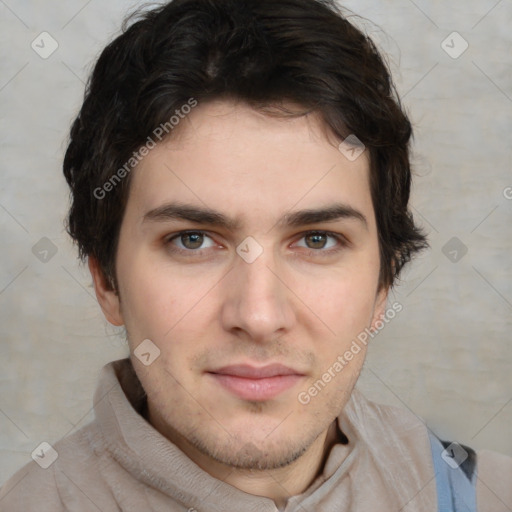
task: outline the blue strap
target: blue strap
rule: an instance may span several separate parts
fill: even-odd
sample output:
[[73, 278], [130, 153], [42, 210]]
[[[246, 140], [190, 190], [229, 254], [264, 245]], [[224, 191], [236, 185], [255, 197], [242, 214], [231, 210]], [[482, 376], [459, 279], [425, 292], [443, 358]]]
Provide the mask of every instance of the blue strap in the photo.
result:
[[[429, 430], [429, 434], [433, 459], [438, 500], [438, 512], [477, 512], [476, 503], [476, 468], [474, 451], [467, 447], [454, 443], [444, 443], [449, 446], [445, 449], [442, 442]], [[465, 464], [458, 464], [465, 458]]]

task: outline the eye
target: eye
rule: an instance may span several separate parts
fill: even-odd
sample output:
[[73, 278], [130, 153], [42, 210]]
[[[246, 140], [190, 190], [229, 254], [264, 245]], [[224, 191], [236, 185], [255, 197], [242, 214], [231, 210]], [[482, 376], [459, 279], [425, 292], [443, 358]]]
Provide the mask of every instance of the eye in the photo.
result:
[[[167, 242], [170, 245], [175, 245], [179, 250], [188, 251], [194, 251], [200, 249], [204, 249], [212, 247], [216, 245], [214, 241], [209, 236], [202, 232], [198, 231], [191, 232], [183, 232], [176, 235], [170, 238]], [[206, 243], [206, 245], [202, 245]]]
[[310, 232], [305, 234], [301, 239], [305, 241], [305, 244], [298, 243], [297, 246], [315, 250], [324, 250], [335, 249], [339, 245], [345, 245], [341, 237], [341, 236], [326, 232], [318, 231]]

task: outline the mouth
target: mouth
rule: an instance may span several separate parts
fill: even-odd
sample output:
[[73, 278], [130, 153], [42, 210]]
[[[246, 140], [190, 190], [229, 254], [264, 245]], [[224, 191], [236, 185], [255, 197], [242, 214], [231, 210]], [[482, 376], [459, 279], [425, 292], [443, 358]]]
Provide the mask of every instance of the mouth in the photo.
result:
[[244, 400], [257, 401], [265, 401], [273, 398], [286, 391], [297, 384], [305, 375], [301, 372], [280, 364], [274, 364], [261, 367], [256, 367], [248, 365], [236, 365], [226, 366], [206, 373], [214, 379], [217, 384], [221, 386], [229, 392]]

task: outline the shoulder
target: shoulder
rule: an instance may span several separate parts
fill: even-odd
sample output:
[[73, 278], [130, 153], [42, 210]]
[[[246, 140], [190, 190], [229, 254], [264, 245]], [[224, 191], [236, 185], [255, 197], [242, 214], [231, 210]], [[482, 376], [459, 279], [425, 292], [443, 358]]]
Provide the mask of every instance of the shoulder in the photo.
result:
[[[63, 512], [69, 509], [65, 506], [69, 500], [70, 489], [76, 489], [78, 495], [81, 488], [93, 488], [100, 489], [102, 484], [98, 469], [102, 462], [103, 440], [93, 422], [54, 444], [49, 452], [41, 448], [40, 462], [31, 461], [15, 473], [0, 489], [0, 511], [5, 512], [13, 512], [37, 510], [41, 512]], [[35, 458], [39, 457], [36, 452]]]
[[[435, 470], [433, 466], [433, 455], [431, 441], [435, 436], [430, 435], [428, 427], [423, 420], [404, 408], [376, 403], [366, 399], [362, 393], [356, 391], [347, 409], [349, 419], [352, 426], [357, 426], [357, 434], [370, 444], [377, 439], [386, 439], [385, 443], [374, 443], [375, 450], [389, 455], [389, 461], [397, 461], [403, 458], [412, 474], [416, 472], [423, 475]], [[510, 512], [512, 508], [512, 457], [487, 450], [476, 450], [464, 445], [460, 445], [467, 451], [467, 459], [460, 469], [468, 478], [476, 491], [477, 511], [482, 512]], [[439, 440], [439, 450], [448, 449], [452, 442]], [[471, 476], [476, 467], [476, 478]]]
[[0, 490], [0, 509], [4, 512], [9, 512], [28, 511], [37, 509], [43, 512], [64, 512], [65, 509], [60, 497], [55, 479], [55, 474], [53, 468], [44, 469], [40, 467], [34, 462], [30, 462], [19, 470], [4, 484]]

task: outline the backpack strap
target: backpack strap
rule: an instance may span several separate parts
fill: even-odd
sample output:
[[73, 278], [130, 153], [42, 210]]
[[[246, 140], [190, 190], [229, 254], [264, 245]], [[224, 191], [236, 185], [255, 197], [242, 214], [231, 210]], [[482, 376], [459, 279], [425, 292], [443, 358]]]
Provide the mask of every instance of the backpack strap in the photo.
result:
[[436, 482], [438, 501], [438, 512], [477, 512], [476, 503], [476, 479], [477, 475], [476, 454], [474, 450], [464, 445], [442, 441], [428, 429], [431, 446]]

